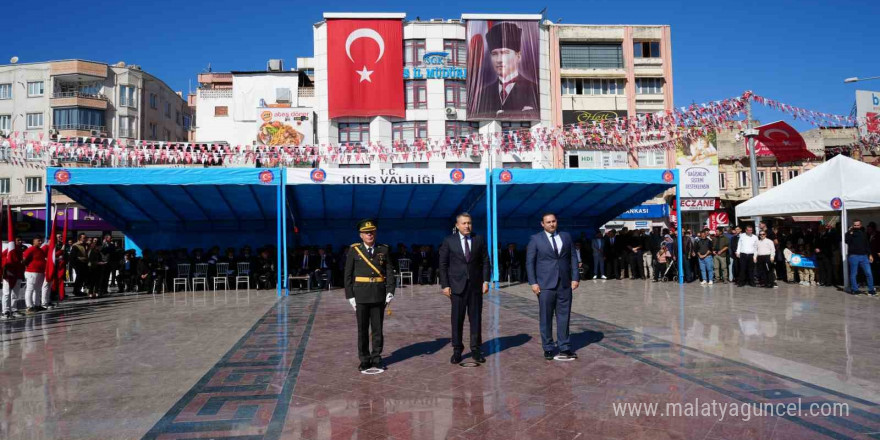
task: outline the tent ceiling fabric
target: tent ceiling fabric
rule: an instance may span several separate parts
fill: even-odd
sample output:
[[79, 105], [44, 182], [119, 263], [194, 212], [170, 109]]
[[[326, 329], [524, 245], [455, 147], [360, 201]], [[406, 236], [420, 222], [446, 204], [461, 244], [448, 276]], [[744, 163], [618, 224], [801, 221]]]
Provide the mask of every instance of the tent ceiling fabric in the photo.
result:
[[52, 187], [93, 211], [131, 238], [142, 248], [208, 247], [214, 245], [240, 245], [244, 243], [256, 247], [274, 243], [276, 239], [275, 225], [277, 220], [277, 182], [267, 182], [267, 172], [272, 173], [273, 179], [278, 177], [278, 170], [242, 169], [183, 169], [171, 168], [139, 169], [66, 169], [50, 168], [47, 172], [47, 180]]
[[806, 213], [827, 213], [837, 211], [832, 206], [832, 200], [839, 198], [846, 210], [880, 209], [880, 168], [850, 158], [843, 155], [839, 155], [803, 174], [741, 204], [736, 207], [736, 216], [740, 218], [769, 215], [788, 215]]

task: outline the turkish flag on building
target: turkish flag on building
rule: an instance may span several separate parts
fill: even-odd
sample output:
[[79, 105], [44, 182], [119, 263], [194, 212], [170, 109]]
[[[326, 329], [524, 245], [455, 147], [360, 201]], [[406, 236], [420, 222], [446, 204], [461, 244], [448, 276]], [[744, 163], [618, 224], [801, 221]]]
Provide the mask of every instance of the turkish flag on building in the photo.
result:
[[761, 151], [762, 147], [768, 149], [775, 156], [778, 162], [782, 163], [815, 158], [816, 156], [807, 149], [806, 142], [798, 131], [788, 124], [782, 121], [773, 122], [756, 128], [760, 132], [756, 138], [756, 153]]
[[329, 118], [383, 116], [405, 117], [404, 85], [403, 80], [403, 48], [402, 21], [398, 19], [327, 19], [328, 96], [329, 102]]

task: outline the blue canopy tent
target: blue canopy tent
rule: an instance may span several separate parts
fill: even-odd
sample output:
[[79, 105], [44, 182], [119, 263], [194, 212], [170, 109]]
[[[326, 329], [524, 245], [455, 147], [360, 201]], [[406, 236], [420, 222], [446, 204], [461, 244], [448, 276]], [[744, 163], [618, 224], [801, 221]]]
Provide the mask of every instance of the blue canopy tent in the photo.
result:
[[487, 169], [473, 169], [434, 170], [428, 169], [335, 169], [288, 169], [284, 179], [286, 190], [282, 196], [287, 212], [282, 223], [284, 246], [322, 245], [346, 246], [359, 240], [355, 227], [360, 218], [375, 218], [379, 226], [378, 242], [390, 245], [394, 249], [397, 243], [404, 243], [408, 248], [412, 243], [439, 244], [454, 226], [454, 217], [461, 212], [468, 212], [473, 216], [475, 230], [488, 232]]
[[[594, 230], [634, 206], [672, 187], [678, 188], [679, 180], [678, 170], [626, 169], [615, 170], [597, 169], [529, 169], [501, 170], [492, 170], [491, 181], [491, 217], [496, 220], [493, 224], [492, 243], [524, 242], [540, 228], [540, 216], [546, 212], [554, 212], [559, 219], [561, 229]], [[493, 256], [493, 281], [499, 281], [498, 260]], [[681, 223], [679, 206], [677, 223], [678, 237], [681, 237]], [[682, 260], [678, 259], [679, 273], [683, 273]], [[678, 255], [681, 255], [681, 241], [678, 239]]]
[[277, 169], [229, 168], [48, 168], [47, 176], [47, 213], [51, 204], [51, 189], [55, 189], [92, 210], [123, 233], [141, 249], [209, 248], [215, 246], [239, 248], [248, 244], [254, 248], [274, 243], [280, 250], [281, 172]]

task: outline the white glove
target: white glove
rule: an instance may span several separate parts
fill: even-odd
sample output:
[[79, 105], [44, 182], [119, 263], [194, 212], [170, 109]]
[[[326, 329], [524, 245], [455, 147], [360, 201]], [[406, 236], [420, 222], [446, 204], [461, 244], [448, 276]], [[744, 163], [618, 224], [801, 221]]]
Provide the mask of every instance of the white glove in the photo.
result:
[[394, 297], [395, 296], [391, 293], [387, 293], [386, 298], [386, 304], [390, 303]]
[[349, 298], [349, 300], [348, 300], [354, 310], [356, 310], [356, 303], [355, 298]]

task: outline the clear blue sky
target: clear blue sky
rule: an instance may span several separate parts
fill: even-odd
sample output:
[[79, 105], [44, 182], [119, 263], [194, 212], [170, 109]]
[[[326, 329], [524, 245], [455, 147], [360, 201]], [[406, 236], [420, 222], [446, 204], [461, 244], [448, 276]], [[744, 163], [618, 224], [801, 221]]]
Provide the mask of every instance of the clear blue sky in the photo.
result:
[[[78, 58], [113, 63], [119, 61], [141, 65], [145, 70], [165, 80], [173, 89], [186, 91], [189, 82], [210, 63], [214, 71], [264, 69], [268, 58], [283, 58], [287, 67], [294, 67], [296, 57], [313, 55], [312, 24], [321, 20], [324, 11], [381, 11], [406, 12], [408, 18], [457, 18], [463, 13], [536, 13], [546, 6], [548, 19], [577, 24], [669, 24], [672, 28], [675, 105], [682, 106], [735, 96], [747, 89], [791, 104], [829, 113], [850, 114], [856, 85], [842, 83], [845, 76], [880, 76], [880, 1], [741, 1], [711, 2], [539, 0], [535, 2], [512, 0], [503, 2], [449, 1], [368, 2], [340, 1], [171, 1], [161, 0], [141, 2], [95, 0], [83, 3], [55, 0], [33, 1], [14, 0], [3, 7], [5, 17], [0, 48], [0, 63], [6, 63], [13, 54], [23, 62]], [[863, 89], [880, 90], [880, 80], [856, 84]], [[755, 115], [763, 120], [783, 118], [763, 110]]]

